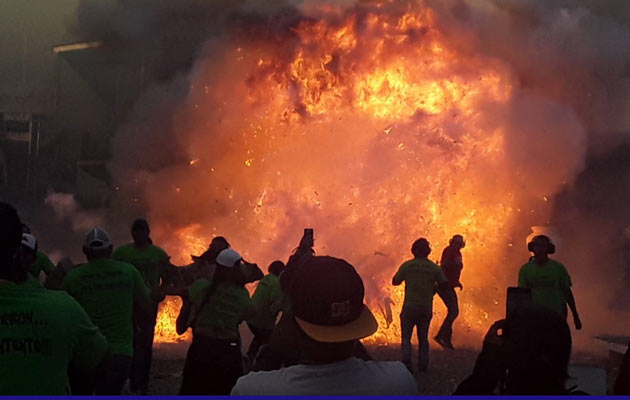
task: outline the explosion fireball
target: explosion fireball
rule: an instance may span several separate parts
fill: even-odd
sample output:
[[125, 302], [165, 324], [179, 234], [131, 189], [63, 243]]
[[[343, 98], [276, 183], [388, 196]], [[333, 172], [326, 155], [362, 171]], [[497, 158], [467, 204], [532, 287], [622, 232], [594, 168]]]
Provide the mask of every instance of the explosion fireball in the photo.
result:
[[[211, 43], [189, 77], [190, 89], [185, 103], [179, 106], [174, 123], [179, 143], [186, 149], [190, 161], [164, 171], [145, 185], [152, 220], [169, 222], [154, 235], [179, 264], [190, 263], [188, 255], [202, 252], [215, 234], [224, 236], [248, 259], [263, 267], [275, 259], [287, 259], [305, 226], [315, 228], [316, 252], [346, 258], [358, 269], [366, 285], [366, 301], [377, 317], [380, 327], [369, 343], [397, 343], [401, 338], [397, 315], [402, 305], [403, 287], [391, 287], [391, 278], [402, 261], [411, 257], [409, 249], [414, 238], [428, 237], [434, 250], [430, 258], [436, 260], [452, 235], [458, 232], [466, 237], [464, 281], [459, 322], [473, 332], [484, 332], [492, 318], [501, 317], [505, 283], [514, 283], [516, 276], [494, 275], [511, 246], [515, 226], [523, 214], [535, 214], [545, 222], [547, 200], [578, 167], [581, 154], [577, 144], [566, 144], [573, 155], [542, 171], [524, 168], [535, 146], [522, 147], [514, 141], [542, 128], [567, 136], [583, 130], [572, 112], [550, 101], [526, 95], [507, 64], [459, 48], [440, 31], [436, 12], [420, 1], [367, 1], [348, 8], [318, 5], [287, 29], [274, 30], [251, 27], [237, 29], [218, 45]], [[173, 327], [178, 304], [171, 299], [163, 305], [155, 341], [173, 341], [176, 337]], [[443, 307], [436, 304], [437, 320], [443, 318]], [[512, 117], [515, 107], [522, 112], [517, 121]]]

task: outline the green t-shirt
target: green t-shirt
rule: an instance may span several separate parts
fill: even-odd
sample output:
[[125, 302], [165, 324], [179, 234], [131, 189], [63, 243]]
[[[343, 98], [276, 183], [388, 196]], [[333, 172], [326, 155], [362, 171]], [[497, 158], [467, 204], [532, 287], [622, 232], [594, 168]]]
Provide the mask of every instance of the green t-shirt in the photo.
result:
[[570, 277], [564, 265], [554, 260], [550, 259], [545, 265], [538, 265], [535, 261], [531, 261], [525, 264], [520, 268], [518, 282], [518, 287], [529, 288], [532, 290], [532, 302], [545, 306], [555, 311], [566, 318], [567, 314], [566, 301], [566, 293], [572, 285]]
[[37, 252], [36, 258], [34, 262], [29, 269], [29, 273], [34, 277], [38, 279], [41, 271], [43, 271], [47, 275], [55, 270], [55, 266], [49, 258], [43, 253]]
[[20, 282], [18, 285], [27, 286], [25, 287], [33, 288], [44, 289], [44, 285], [40, 282], [40, 280], [36, 278], [29, 274], [28, 273], [27, 278], [24, 282]]
[[144, 248], [138, 248], [132, 243], [120, 247], [115, 250], [112, 255], [112, 259], [131, 264], [140, 272], [145, 283], [150, 290], [157, 288], [160, 283], [161, 273], [160, 262], [168, 260], [169, 257], [165, 251], [159, 247], [150, 245]]
[[190, 299], [197, 316], [193, 330], [202, 328], [205, 332], [209, 332], [212, 337], [219, 339], [234, 339], [238, 338], [238, 325], [244, 320], [252, 315], [254, 309], [249, 294], [245, 288], [229, 282], [223, 282], [218, 284], [210, 298], [205, 304], [202, 309], [197, 311], [211, 285], [210, 281], [206, 279], [199, 279], [192, 284], [188, 290]]
[[405, 282], [405, 291], [404, 306], [422, 308], [426, 310], [432, 310], [433, 298], [437, 284], [441, 284], [447, 282], [447, 280], [442, 269], [438, 265], [427, 259], [417, 259], [417, 258], [405, 262], [401, 265], [394, 278], [396, 280], [401, 280]]
[[280, 307], [280, 303], [283, 297], [279, 277], [273, 274], [269, 274], [261, 279], [251, 299], [256, 308], [256, 315], [252, 318], [248, 319], [248, 323], [254, 326], [265, 329], [273, 329]]
[[132, 321], [134, 302], [142, 299], [148, 302], [148, 291], [138, 271], [130, 264], [108, 259], [95, 259], [72, 270], [64, 281], [63, 288], [81, 304], [94, 323], [101, 331], [108, 340], [111, 354], [133, 355], [133, 325]]
[[0, 283], [0, 395], [64, 395], [70, 393], [67, 372], [69, 363], [73, 361], [77, 368], [88, 371], [95, 368], [105, 354], [107, 347], [106, 340], [77, 301], [64, 292], [47, 290], [9, 283]]

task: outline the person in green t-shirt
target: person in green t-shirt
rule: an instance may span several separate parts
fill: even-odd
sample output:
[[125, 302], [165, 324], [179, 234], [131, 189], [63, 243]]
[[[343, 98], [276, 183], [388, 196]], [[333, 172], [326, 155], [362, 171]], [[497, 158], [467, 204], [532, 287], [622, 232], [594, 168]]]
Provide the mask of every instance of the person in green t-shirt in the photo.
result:
[[39, 274], [43, 271], [47, 277], [54, 272], [56, 268], [55, 266], [47, 255], [43, 253], [38, 251], [36, 255], [36, 258], [31, 267], [29, 271], [35, 278], [39, 279]]
[[396, 286], [405, 282], [405, 293], [403, 307], [400, 315], [402, 340], [401, 346], [402, 360], [408, 369], [412, 370], [411, 354], [412, 350], [411, 339], [414, 327], [416, 327], [419, 346], [418, 368], [421, 372], [427, 370], [429, 361], [429, 353], [428, 332], [433, 313], [433, 297], [437, 290], [447, 291], [449, 288], [447, 279], [442, 269], [427, 258], [431, 251], [430, 245], [427, 239], [421, 238], [413, 243], [411, 250], [414, 258], [403, 263], [398, 270], [392, 280], [392, 284]]
[[27, 278], [26, 265], [22, 264], [23, 254], [21, 222], [15, 209], [6, 203], [0, 203], [0, 326], [0, 391], [0, 395], [66, 395], [70, 394], [67, 370], [70, 364], [84, 371], [94, 370], [103, 358], [107, 350], [107, 342], [80, 305], [66, 293], [48, 291], [40, 287], [34, 287], [23, 283]]
[[252, 303], [255, 305], [257, 312], [255, 316], [247, 321], [248, 326], [254, 336], [247, 353], [248, 361], [253, 364], [256, 356], [261, 346], [269, 343], [283, 299], [283, 294], [281, 289], [279, 276], [285, 268], [284, 262], [277, 260], [269, 264], [268, 271], [269, 273], [260, 280], [252, 297]]
[[148, 222], [144, 219], [137, 219], [132, 222], [131, 233], [134, 242], [117, 248], [112, 255], [113, 259], [131, 264], [139, 271], [151, 294], [151, 314], [149, 318], [134, 321], [134, 350], [130, 378], [130, 392], [141, 394], [147, 394], [150, 377], [150, 371], [152, 359], [152, 350], [156, 321], [160, 302], [164, 299], [163, 285], [166, 280], [164, 275], [169, 265], [169, 257], [163, 249], [152, 244]]
[[82, 394], [115, 395], [120, 393], [129, 375], [133, 352], [133, 314], [145, 318], [149, 317], [149, 293], [139, 272], [130, 264], [110, 259], [112, 244], [108, 234], [102, 227], [95, 227], [86, 234], [83, 250], [88, 262], [72, 270], [63, 282], [64, 289], [81, 304], [94, 323], [103, 333], [109, 343], [109, 355], [93, 377], [83, 376], [78, 371], [73, 390]]
[[256, 311], [244, 286], [246, 279], [241, 268], [243, 261], [240, 255], [229, 247], [218, 254], [214, 268], [209, 268], [214, 273], [208, 275], [209, 279], [199, 279], [190, 286], [187, 293], [182, 295], [183, 304], [177, 323], [178, 333], [183, 334], [189, 325], [193, 331], [193, 341], [187, 353], [179, 395], [228, 395], [239, 377], [243, 374], [243, 370], [238, 327], [241, 322], [255, 315]]
[[550, 238], [544, 235], [537, 235], [528, 244], [528, 250], [534, 254], [530, 261], [522, 266], [519, 271], [518, 286], [531, 289], [533, 302], [546, 307], [567, 318], [567, 303], [573, 314], [575, 329], [580, 330], [582, 325], [571, 288], [572, 284], [571, 279], [564, 265], [548, 257], [555, 252], [555, 247]]
[[[39, 280], [42, 271], [47, 276], [55, 272], [55, 266], [47, 255], [41, 252], [37, 251], [35, 260], [28, 266], [28, 271], [35, 279]], [[26, 224], [22, 224], [22, 232], [28, 234], [32, 234], [30, 228]]]

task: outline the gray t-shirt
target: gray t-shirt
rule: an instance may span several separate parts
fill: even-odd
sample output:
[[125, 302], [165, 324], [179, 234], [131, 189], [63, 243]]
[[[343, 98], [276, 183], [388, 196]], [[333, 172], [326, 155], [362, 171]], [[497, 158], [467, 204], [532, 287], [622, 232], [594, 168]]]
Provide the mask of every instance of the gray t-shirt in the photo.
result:
[[273, 371], [253, 372], [239, 378], [230, 395], [414, 395], [418, 394], [417, 383], [405, 366], [400, 362], [378, 361], [365, 361], [353, 357], [342, 361], [323, 365], [305, 365], [301, 364]]

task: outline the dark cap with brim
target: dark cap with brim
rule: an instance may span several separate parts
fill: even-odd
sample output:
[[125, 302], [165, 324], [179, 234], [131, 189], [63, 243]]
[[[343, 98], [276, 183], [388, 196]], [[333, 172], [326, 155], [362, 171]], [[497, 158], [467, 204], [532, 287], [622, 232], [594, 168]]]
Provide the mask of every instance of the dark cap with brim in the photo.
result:
[[318, 342], [329, 343], [335, 343], [348, 341], [365, 338], [370, 336], [376, 332], [378, 328], [378, 324], [375, 318], [369, 309], [364, 304], [363, 309], [358, 318], [344, 325], [335, 326], [317, 325], [295, 317], [296, 322], [307, 335]]
[[377, 331], [378, 324], [373, 315], [364, 303], [364, 286], [361, 278], [352, 265], [341, 259], [324, 256], [307, 257], [304, 262], [295, 267], [288, 267], [287, 271], [293, 268], [289, 290], [289, 294], [296, 322], [307, 335], [316, 341], [328, 343], [343, 342], [368, 337]]

